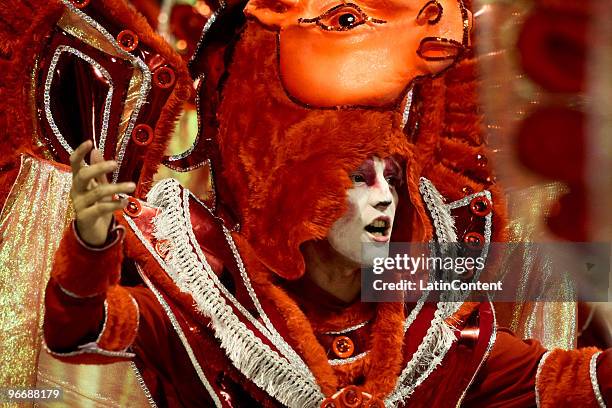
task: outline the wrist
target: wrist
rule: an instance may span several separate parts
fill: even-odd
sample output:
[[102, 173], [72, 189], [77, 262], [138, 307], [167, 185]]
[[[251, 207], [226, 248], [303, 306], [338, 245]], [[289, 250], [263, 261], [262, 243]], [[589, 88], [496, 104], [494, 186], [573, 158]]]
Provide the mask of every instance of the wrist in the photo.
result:
[[125, 228], [117, 223], [115, 217], [113, 216], [107, 230], [106, 239], [102, 242], [98, 243], [94, 243], [89, 239], [85, 239], [79, 230], [78, 225], [78, 221], [74, 220], [72, 223], [72, 227], [73, 233], [77, 241], [85, 248], [92, 251], [103, 251], [111, 247], [123, 239], [125, 232]]

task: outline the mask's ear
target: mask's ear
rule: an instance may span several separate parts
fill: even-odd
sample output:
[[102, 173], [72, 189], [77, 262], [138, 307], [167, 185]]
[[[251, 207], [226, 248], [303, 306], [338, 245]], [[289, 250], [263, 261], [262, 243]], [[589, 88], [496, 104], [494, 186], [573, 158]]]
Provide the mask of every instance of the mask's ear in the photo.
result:
[[264, 25], [277, 28], [281, 28], [293, 22], [298, 11], [300, 0], [250, 0], [245, 8], [245, 14], [255, 17], [258, 20]]

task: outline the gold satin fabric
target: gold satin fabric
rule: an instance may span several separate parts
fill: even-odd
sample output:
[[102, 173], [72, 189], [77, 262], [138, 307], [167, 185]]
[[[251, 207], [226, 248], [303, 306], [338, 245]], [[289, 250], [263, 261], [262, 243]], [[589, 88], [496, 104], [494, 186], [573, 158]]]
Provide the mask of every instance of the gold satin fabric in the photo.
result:
[[58, 170], [49, 163], [37, 161], [29, 157], [23, 156], [20, 172], [8, 198], [0, 220], [0, 232], [2, 239], [0, 246], [0, 346], [0, 366], [0, 383], [4, 386], [26, 386], [36, 383], [36, 367], [40, 346], [40, 327], [45, 284], [49, 275], [54, 254], [68, 219], [68, 198], [71, 180], [70, 174]]
[[[44, 291], [51, 269], [53, 257], [64, 230], [72, 218], [69, 202], [71, 175], [68, 169], [28, 156], [23, 156], [20, 171], [0, 217], [0, 387], [61, 387], [64, 391], [63, 402], [49, 403], [38, 402], [35, 406], [72, 407], [143, 407], [149, 405], [128, 362], [101, 366], [70, 365], [60, 362], [41, 350]], [[24, 403], [19, 406], [33, 406], [33, 403]], [[18, 404], [4, 404], [12, 407]]]
[[[555, 270], [549, 261], [555, 253], [545, 253], [537, 248], [518, 246], [520, 253], [509, 254], [505, 269], [521, 268], [521, 284], [516, 295], [518, 301], [514, 306], [510, 328], [519, 336], [525, 338], [536, 338], [548, 348], [573, 349], [576, 345], [577, 310], [575, 302], [527, 302], [534, 297], [530, 290], [536, 285], [542, 293], [547, 293], [546, 298], [570, 299], [575, 297], [575, 290], [569, 272]], [[548, 215], [550, 208], [567, 189], [560, 183], [549, 183], [513, 192], [508, 195], [510, 221], [509, 226], [510, 242], [541, 242], [552, 241], [547, 236], [544, 221]]]
[[[509, 233], [511, 242], [552, 242], [559, 240], [551, 235], [544, 223], [551, 206], [564, 190], [564, 185], [549, 182], [526, 169], [517, 154], [517, 132], [522, 122], [536, 109], [553, 101], [560, 104], [567, 102], [543, 91], [521, 70], [520, 57], [516, 44], [524, 20], [536, 3], [532, 0], [503, 1], [499, 0], [474, 0], [473, 5], [474, 25], [479, 33], [475, 45], [481, 80], [479, 91], [486, 129], [486, 135], [491, 152], [490, 161], [494, 163], [495, 172], [506, 194], [510, 222]], [[558, 291], [564, 295], [556, 298], [569, 299], [574, 292], [567, 275], [551, 268], [550, 261], [555, 256], [532, 247], [529, 254], [520, 249], [508, 255], [502, 272], [511, 271], [516, 276], [519, 269], [522, 284], [516, 295], [517, 302], [513, 305], [502, 304], [497, 308], [500, 313], [500, 324], [505, 325], [524, 338], [534, 338], [540, 341], [548, 348], [573, 348], [575, 344], [577, 312], [575, 302], [528, 302], [528, 290], [536, 287], [548, 292]]]

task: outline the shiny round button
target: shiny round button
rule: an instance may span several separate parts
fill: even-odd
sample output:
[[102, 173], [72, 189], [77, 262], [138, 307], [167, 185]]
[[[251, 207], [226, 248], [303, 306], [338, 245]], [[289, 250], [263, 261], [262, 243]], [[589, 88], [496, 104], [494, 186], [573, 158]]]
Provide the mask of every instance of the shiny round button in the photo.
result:
[[479, 233], [475, 232], [469, 232], [464, 236], [463, 241], [471, 248], [476, 249], [480, 249], [484, 246], [485, 242], [485, 239], [483, 235]]
[[172, 87], [174, 84], [176, 79], [174, 71], [168, 67], [164, 66], [156, 69], [153, 74], [153, 81], [156, 86], [160, 88], [164, 88], [164, 89]]
[[137, 145], [142, 146], [148, 146], [153, 140], [153, 129], [149, 126], [145, 124], [141, 124], [136, 126], [135, 126], [132, 132], [131, 138]]
[[483, 196], [479, 196], [472, 199], [469, 207], [471, 212], [475, 215], [482, 217], [486, 216], [490, 214], [492, 210], [492, 205], [488, 198]]
[[125, 213], [129, 216], [133, 218], [135, 218], [139, 216], [142, 212], [142, 206], [138, 199], [137, 199], [133, 197], [129, 197], [128, 199], [128, 203], [124, 210]]
[[341, 401], [345, 407], [352, 408], [356, 408], [361, 406], [363, 401], [363, 396], [361, 391], [355, 386], [348, 386], [342, 390], [340, 397]]
[[130, 52], [135, 50], [138, 46], [139, 41], [138, 37], [135, 33], [130, 30], [124, 30], [119, 33], [117, 37], [117, 41], [120, 47], [125, 51]]
[[90, 2], [90, 0], [71, 0], [71, 2], [76, 8], [81, 9], [87, 6]]
[[340, 336], [335, 338], [332, 344], [332, 348], [334, 353], [340, 358], [347, 358], [351, 357], [354, 353], [355, 349], [353, 341], [349, 337], [345, 336]]

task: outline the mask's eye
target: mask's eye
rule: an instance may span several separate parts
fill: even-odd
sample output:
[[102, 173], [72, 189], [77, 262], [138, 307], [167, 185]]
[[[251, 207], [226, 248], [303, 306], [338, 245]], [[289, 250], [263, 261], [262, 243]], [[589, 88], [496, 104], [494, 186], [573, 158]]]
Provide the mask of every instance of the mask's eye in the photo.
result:
[[300, 18], [298, 21], [301, 23], [315, 23], [320, 27], [327, 31], [346, 31], [368, 22], [372, 22], [380, 24], [386, 23], [386, 21], [372, 18], [366, 15], [357, 5], [350, 3], [346, 4], [340, 4], [330, 9], [318, 17], [309, 19]]

